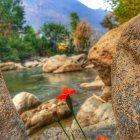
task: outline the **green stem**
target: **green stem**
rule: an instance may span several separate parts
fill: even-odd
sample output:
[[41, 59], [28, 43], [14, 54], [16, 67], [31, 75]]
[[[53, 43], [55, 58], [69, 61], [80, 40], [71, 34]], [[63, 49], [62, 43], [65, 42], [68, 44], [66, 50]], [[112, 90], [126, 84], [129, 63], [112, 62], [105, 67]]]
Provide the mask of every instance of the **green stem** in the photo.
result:
[[72, 113], [73, 116], [81, 131], [86, 140], [87, 140], [87, 138], [85, 134], [78, 121], [74, 113]]
[[64, 128], [60, 121], [57, 121], [60, 126], [65, 134], [69, 140], [71, 140]]
[[76, 140], [74, 135], [75, 134], [71, 133], [73, 138], [73, 140]]
[[85, 134], [78, 121], [76, 118], [76, 116], [75, 116], [72, 104], [68, 102], [66, 102], [74, 118], [80, 129], [82, 133], [85, 138], [85, 140], [87, 140], [87, 138]]

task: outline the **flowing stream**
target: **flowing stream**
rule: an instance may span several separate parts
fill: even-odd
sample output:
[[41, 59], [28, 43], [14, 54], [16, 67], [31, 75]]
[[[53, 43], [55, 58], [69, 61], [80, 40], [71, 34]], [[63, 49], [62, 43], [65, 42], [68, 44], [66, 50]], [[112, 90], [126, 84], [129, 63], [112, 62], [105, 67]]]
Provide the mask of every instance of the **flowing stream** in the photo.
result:
[[3, 75], [10, 93], [13, 98], [16, 94], [17, 94], [23, 91], [29, 92], [35, 95], [42, 101], [46, 101], [57, 97], [61, 92], [61, 90], [62, 88], [67, 86], [73, 89], [76, 89], [78, 92], [74, 97], [76, 100], [82, 102], [93, 93], [93, 91], [89, 91], [83, 90], [79, 88], [79, 85], [84, 82], [89, 82], [94, 80], [97, 75], [97, 72], [94, 70], [93, 69], [76, 72], [60, 74], [47, 73], [43, 73], [41, 69], [39, 68], [33, 68], [31, 69], [22, 70], [18, 71], [14, 71], [4, 72]]

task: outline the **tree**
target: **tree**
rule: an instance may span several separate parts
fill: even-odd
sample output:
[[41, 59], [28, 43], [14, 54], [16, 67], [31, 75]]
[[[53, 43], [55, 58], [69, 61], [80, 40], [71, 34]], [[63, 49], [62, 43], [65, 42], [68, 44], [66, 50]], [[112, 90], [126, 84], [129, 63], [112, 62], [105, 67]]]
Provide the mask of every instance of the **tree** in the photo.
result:
[[71, 30], [72, 34], [76, 29], [77, 24], [79, 23], [79, 15], [78, 17], [77, 13], [70, 13], [70, 20]]
[[17, 32], [23, 28], [23, 25], [25, 21], [24, 20], [24, 7], [22, 5], [21, 0], [0, 0], [0, 27], [1, 34], [2, 36], [6, 36], [12, 33], [13, 32]]
[[118, 24], [115, 20], [115, 15], [111, 12], [108, 14], [107, 14], [101, 23], [101, 25], [109, 30], [110, 30], [118, 26]]
[[51, 48], [49, 48], [51, 43], [50, 43], [43, 37], [39, 38], [36, 38], [33, 44], [34, 48], [35, 46], [36, 55], [40, 56], [44, 56], [48, 55], [49, 49]]
[[116, 17], [116, 21], [117, 21], [121, 24], [127, 21], [135, 16], [140, 13], [140, 0], [104, 0], [110, 3], [112, 7], [112, 9]]
[[1, 73], [1, 69], [0, 71], [0, 113], [1, 111], [0, 116], [0, 125], [1, 123], [0, 132], [0, 136], [2, 140], [13, 140], [11, 139], [16, 140], [16, 139], [19, 140], [28, 140], [28, 139], [24, 125], [17, 112], [13, 104], [8, 91], [5, 84], [3, 77]]
[[91, 26], [86, 22], [88, 21], [82, 20], [78, 23], [78, 24], [76, 28], [76, 32], [75, 30], [74, 35], [75, 44], [77, 48], [78, 51], [87, 51], [91, 44], [90, 45], [91, 41], [90, 43], [91, 40], [90, 39], [92, 35], [92, 30]]
[[11, 35], [13, 36], [6, 38], [8, 37], [0, 37], [0, 60], [5, 61], [9, 60], [16, 61], [22, 61], [31, 57], [35, 55], [35, 48], [31, 40], [33, 38], [28, 39], [22, 38], [17, 35]]
[[63, 42], [64, 42], [67, 36], [69, 36], [69, 32], [68, 31], [63, 25], [54, 23], [47, 23], [49, 24], [44, 24], [41, 30], [43, 35], [43, 37], [45, 37], [47, 41], [48, 39], [51, 44], [52, 42], [52, 49], [53, 49], [55, 50], [57, 46], [58, 43]]

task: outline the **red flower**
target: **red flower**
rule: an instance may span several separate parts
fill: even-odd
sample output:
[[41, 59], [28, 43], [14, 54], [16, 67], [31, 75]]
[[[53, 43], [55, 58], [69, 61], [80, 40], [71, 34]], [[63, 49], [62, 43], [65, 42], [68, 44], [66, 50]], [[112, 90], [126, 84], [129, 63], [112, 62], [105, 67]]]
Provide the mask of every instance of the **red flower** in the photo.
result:
[[66, 100], [69, 95], [77, 94], [75, 93], [78, 91], [74, 90], [69, 89], [71, 88], [66, 87], [62, 89], [62, 94], [61, 94], [56, 98], [59, 100]]
[[103, 138], [99, 136], [98, 135], [97, 140], [108, 140], [108, 138], [106, 137]]

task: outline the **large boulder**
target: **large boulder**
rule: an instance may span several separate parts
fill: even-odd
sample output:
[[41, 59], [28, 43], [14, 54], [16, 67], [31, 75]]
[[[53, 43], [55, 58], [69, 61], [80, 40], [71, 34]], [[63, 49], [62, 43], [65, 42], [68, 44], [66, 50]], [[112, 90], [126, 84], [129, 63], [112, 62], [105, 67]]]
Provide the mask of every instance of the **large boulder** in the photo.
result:
[[[81, 107], [77, 115], [77, 118], [82, 127], [84, 127], [92, 125], [97, 125], [98, 123], [98, 126], [102, 127], [102, 124], [105, 123], [106, 125], [111, 124], [115, 124], [114, 114], [112, 108], [112, 104], [108, 102], [107, 103], [103, 103], [95, 99], [94, 96], [91, 96], [91, 97], [87, 99], [83, 105]], [[74, 120], [72, 126], [73, 129], [77, 128], [77, 125]]]
[[116, 56], [115, 56], [112, 67], [112, 102], [115, 116], [117, 123], [118, 140], [139, 140], [140, 138], [140, 70], [140, 19], [140, 14], [134, 18], [130, 20], [128, 25], [124, 30], [118, 43], [117, 48]]
[[70, 72], [75, 71], [82, 70], [82, 66], [86, 60], [86, 56], [85, 54], [82, 54], [78, 55], [69, 57], [65, 55], [58, 55], [48, 58], [43, 66], [43, 68], [42, 68], [44, 72], [49, 73], [53, 72], [54, 73], [59, 73]]
[[73, 62], [70, 62], [66, 63], [60, 67], [56, 70], [55, 69], [54, 73], [60, 73], [69, 72], [78, 71], [82, 70], [81, 65]]
[[64, 61], [67, 61], [68, 60], [66, 55], [58, 55], [51, 57], [47, 60], [43, 66], [43, 71], [47, 73], [48, 73], [52, 72], [56, 70], [66, 62]]
[[12, 99], [11, 101], [10, 95], [7, 88], [5, 84], [5, 82], [1, 73], [1, 70], [0, 73], [0, 140], [28, 140], [28, 139], [25, 129], [24, 125], [17, 112], [14, 105], [13, 106]]
[[89, 60], [94, 64], [94, 68], [98, 71], [99, 75], [104, 83], [106, 88], [103, 89], [103, 92], [100, 98], [104, 100], [105, 101], [107, 101], [111, 99], [111, 66], [116, 53], [116, 48], [119, 40], [123, 31], [129, 23], [130, 22], [127, 22], [122, 25], [108, 32], [93, 46], [89, 52], [88, 57]]
[[38, 128], [49, 125], [50, 124], [55, 122], [57, 120], [55, 120], [56, 118], [56, 114], [55, 116], [53, 115], [56, 111], [60, 119], [66, 118], [70, 116], [71, 114], [69, 109], [66, 103], [67, 102], [61, 101], [57, 101], [56, 99], [52, 99], [52, 100], [43, 103], [36, 108], [27, 111], [22, 113], [21, 116], [22, 119], [24, 123], [28, 134], [31, 134], [32, 133]]
[[26, 92], [22, 92], [18, 94], [13, 98], [13, 102], [15, 106], [17, 111], [20, 113], [24, 111], [28, 110], [37, 106], [42, 102], [35, 96], [30, 93]]
[[123, 25], [122, 25], [119, 27], [112, 30], [108, 32], [93, 46], [89, 52], [88, 57], [90, 61], [94, 64], [94, 68], [99, 72], [99, 75], [105, 84], [107, 86], [111, 86], [111, 66], [113, 58], [114, 57], [116, 52], [116, 48], [118, 41], [119, 40], [122, 33], [127, 24], [127, 23]]

